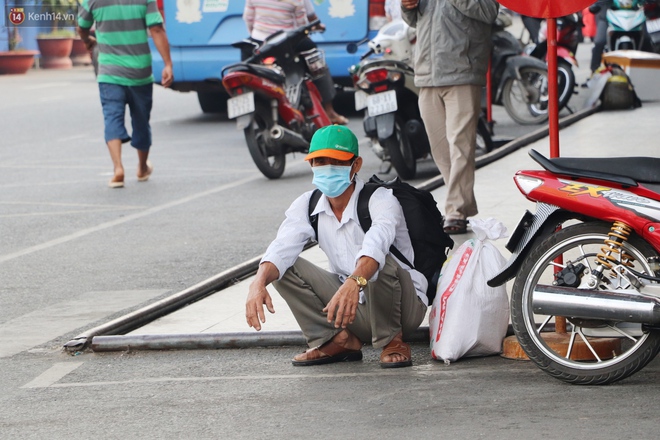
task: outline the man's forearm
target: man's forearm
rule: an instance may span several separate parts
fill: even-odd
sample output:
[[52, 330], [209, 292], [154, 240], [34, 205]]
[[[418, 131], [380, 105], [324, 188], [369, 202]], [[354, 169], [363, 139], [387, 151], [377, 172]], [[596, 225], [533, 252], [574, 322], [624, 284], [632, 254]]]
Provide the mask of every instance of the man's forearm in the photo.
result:
[[169, 43], [164, 29], [162, 26], [158, 25], [159, 26], [152, 26], [150, 29], [153, 40], [156, 47], [163, 60], [165, 66], [172, 66]]

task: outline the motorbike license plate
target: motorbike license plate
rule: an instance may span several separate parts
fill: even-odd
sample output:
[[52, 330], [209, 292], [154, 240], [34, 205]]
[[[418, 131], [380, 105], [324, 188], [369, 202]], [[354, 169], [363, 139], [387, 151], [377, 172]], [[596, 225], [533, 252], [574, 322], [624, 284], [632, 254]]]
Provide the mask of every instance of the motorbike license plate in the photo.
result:
[[369, 116], [374, 117], [382, 114], [394, 112], [398, 109], [396, 95], [396, 90], [391, 90], [386, 92], [370, 95], [367, 98], [367, 104]]
[[354, 94], [355, 104], [355, 110], [358, 111], [363, 109], [367, 107], [367, 100], [368, 96], [365, 92], [361, 90], [357, 90]]
[[254, 92], [249, 92], [244, 94], [238, 95], [227, 100], [227, 108], [228, 118], [232, 119], [255, 111]]
[[646, 21], [646, 25], [647, 27], [648, 33], [660, 32], [660, 18], [656, 19]]

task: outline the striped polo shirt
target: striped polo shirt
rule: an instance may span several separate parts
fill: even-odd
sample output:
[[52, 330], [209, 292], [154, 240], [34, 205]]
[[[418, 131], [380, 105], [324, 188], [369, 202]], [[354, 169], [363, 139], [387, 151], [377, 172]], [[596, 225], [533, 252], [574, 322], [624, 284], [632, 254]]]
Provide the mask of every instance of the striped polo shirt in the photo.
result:
[[307, 14], [305, 0], [246, 0], [243, 17], [253, 39], [262, 40], [277, 31], [282, 29], [287, 30], [296, 28], [307, 23]]
[[99, 52], [99, 67], [97, 81], [103, 83], [109, 83], [130, 86], [138, 86], [153, 83], [151, 51], [148, 42], [147, 27], [162, 24], [163, 20], [155, 0], [84, 0], [82, 5], [79, 9], [78, 24], [81, 28], [88, 29], [96, 22], [96, 36]]

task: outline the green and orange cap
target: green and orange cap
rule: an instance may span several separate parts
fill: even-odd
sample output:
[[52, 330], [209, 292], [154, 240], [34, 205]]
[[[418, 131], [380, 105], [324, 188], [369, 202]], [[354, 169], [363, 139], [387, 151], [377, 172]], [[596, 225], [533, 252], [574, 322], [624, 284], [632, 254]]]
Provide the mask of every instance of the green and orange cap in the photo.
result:
[[331, 125], [320, 128], [316, 131], [311, 140], [309, 153], [304, 159], [308, 161], [317, 157], [328, 157], [343, 161], [349, 160], [356, 156], [359, 156], [358, 140], [354, 133], [346, 127], [341, 125]]

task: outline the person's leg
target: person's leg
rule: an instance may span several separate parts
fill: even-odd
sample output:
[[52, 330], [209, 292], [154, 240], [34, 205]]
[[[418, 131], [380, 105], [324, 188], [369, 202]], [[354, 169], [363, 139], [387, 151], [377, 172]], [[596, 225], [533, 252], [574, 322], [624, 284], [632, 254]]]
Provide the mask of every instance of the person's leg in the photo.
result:
[[423, 320], [427, 309], [417, 294], [409, 272], [402, 268], [392, 256], [388, 254], [384, 267], [380, 270], [377, 280], [370, 283], [365, 290], [366, 301], [365, 305], [367, 312], [364, 316], [369, 318], [372, 336], [372, 345], [376, 348], [381, 348], [385, 346], [394, 338], [402, 333], [405, 338], [417, 329]]
[[445, 104], [442, 97], [442, 91], [443, 87], [424, 87], [420, 89], [418, 102], [421, 116], [425, 126], [430, 145], [432, 157], [446, 183], [447, 183], [451, 175], [451, 165], [449, 151], [449, 146], [446, 135], [446, 117]]
[[372, 345], [376, 348], [382, 348], [381, 359], [381, 366], [386, 368], [411, 366], [412, 362], [409, 345], [403, 342], [403, 338], [409, 336], [419, 327], [425, 316], [427, 308], [417, 294], [409, 272], [402, 268], [391, 255], [389, 255], [375, 282], [369, 284], [365, 291], [366, 299], [365, 307], [371, 327], [372, 337]]
[[476, 133], [479, 115], [481, 111], [480, 103], [481, 93], [481, 87], [473, 85], [452, 86], [444, 96], [446, 112], [447, 139], [452, 172], [446, 184], [448, 189], [446, 205], [446, 216], [448, 220], [455, 219], [464, 220], [478, 213], [476, 201], [474, 194]]
[[592, 51], [592, 56], [590, 66], [592, 74], [600, 67], [602, 60], [602, 55], [607, 42], [607, 30], [608, 26], [606, 16], [607, 8], [603, 7], [595, 16], [596, 26], [596, 33], [594, 37], [594, 45]]
[[118, 188], [123, 187], [124, 177], [124, 171], [121, 156], [121, 144], [130, 140], [124, 125], [125, 109], [127, 101], [125, 87], [119, 85], [104, 83], [99, 83], [99, 87], [100, 97], [104, 119], [104, 136], [113, 164], [113, 168], [114, 174], [109, 183], [109, 187]]
[[113, 139], [106, 142], [110, 155], [113, 165], [114, 175], [112, 179], [110, 180], [109, 185], [116, 188], [123, 186], [124, 178], [124, 171], [121, 156], [122, 147], [122, 143], [120, 139]]
[[[318, 347], [331, 340], [343, 330], [334, 327], [334, 322], [330, 323], [327, 320], [327, 314], [322, 311], [342, 284], [337, 275], [318, 267], [303, 258], [298, 258], [292, 267], [287, 270], [281, 279], [272, 284], [287, 303], [293, 314], [305, 337], [309, 347]], [[358, 317], [355, 323], [348, 328], [361, 339], [366, 335], [370, 336], [369, 331]], [[356, 349], [361, 348], [361, 341], [357, 347], [356, 340], [351, 340], [352, 345], [347, 348]]]
[[129, 94], [129, 99], [128, 103], [131, 117], [132, 129], [132, 140], [131, 145], [137, 149], [139, 162], [138, 166], [137, 175], [139, 181], [146, 181], [150, 175], [153, 169], [151, 165], [148, 161], [149, 153], [152, 142], [152, 138], [150, 124], [150, 115], [153, 103], [153, 84], [139, 86], [133, 86], [128, 88]]
[[[348, 119], [336, 112], [333, 105], [333, 100], [336, 95], [336, 91], [334, 86], [334, 82], [326, 65], [320, 72], [313, 73], [317, 76], [313, 80], [314, 85], [316, 86], [321, 96], [322, 103], [325, 111], [332, 123], [344, 125], [348, 124]], [[318, 49], [315, 43], [310, 38], [305, 38], [296, 46], [296, 51], [303, 56], [316, 53]]]

